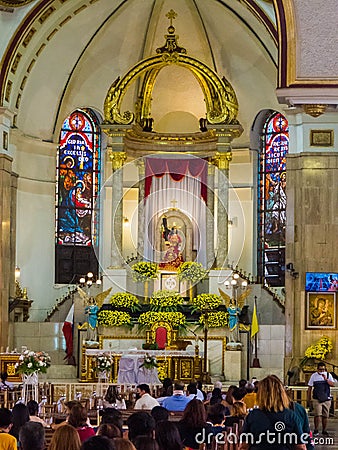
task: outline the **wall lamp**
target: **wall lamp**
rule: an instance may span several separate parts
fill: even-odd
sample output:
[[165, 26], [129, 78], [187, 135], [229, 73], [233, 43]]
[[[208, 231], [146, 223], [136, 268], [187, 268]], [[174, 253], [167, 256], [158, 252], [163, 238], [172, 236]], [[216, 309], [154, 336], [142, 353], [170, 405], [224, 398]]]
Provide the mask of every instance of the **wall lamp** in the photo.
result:
[[287, 264], [286, 265], [286, 269], [290, 274], [293, 279], [295, 279], [299, 277], [299, 272], [297, 272], [294, 268], [293, 263], [289, 263]]

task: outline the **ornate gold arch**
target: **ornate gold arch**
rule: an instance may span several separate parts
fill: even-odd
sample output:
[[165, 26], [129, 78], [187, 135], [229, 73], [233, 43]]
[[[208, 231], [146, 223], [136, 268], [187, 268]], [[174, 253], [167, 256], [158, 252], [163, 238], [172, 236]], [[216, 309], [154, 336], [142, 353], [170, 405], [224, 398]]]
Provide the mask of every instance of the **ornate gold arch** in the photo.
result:
[[[156, 50], [158, 55], [147, 58], [142, 60], [129, 70], [123, 78], [117, 78], [111, 86], [107, 94], [104, 105], [104, 109], [105, 123], [126, 125], [131, 124], [135, 118], [137, 123], [143, 124], [145, 120], [151, 118], [151, 104], [152, 94], [156, 79], [161, 69], [171, 64], [175, 64], [191, 71], [196, 78], [203, 92], [206, 106], [206, 115], [207, 121], [211, 124], [232, 124], [237, 123], [238, 103], [235, 92], [231, 85], [224, 77], [220, 78], [218, 74], [204, 63], [194, 58], [187, 56], [184, 48], [178, 47], [174, 33], [174, 27], [170, 26], [168, 29], [169, 34], [165, 36], [167, 40], [165, 46]], [[132, 83], [144, 74], [144, 77], [141, 90], [136, 107], [136, 114], [129, 111], [121, 112], [121, 106], [124, 95]]]

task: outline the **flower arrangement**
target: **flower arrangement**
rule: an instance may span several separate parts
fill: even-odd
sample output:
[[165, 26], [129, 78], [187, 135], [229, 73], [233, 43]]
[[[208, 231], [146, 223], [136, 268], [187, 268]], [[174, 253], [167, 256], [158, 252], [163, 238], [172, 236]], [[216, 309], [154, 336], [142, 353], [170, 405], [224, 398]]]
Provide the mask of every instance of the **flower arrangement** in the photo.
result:
[[131, 268], [133, 273], [133, 277], [134, 281], [139, 281], [144, 282], [150, 279], [156, 279], [158, 275], [158, 267], [156, 263], [146, 262], [142, 261], [144, 262], [140, 262], [133, 264]]
[[19, 357], [19, 361], [15, 364], [16, 372], [21, 374], [30, 375], [34, 373], [46, 373], [51, 364], [51, 358], [47, 353], [42, 351], [38, 352], [31, 351], [26, 349]]
[[138, 298], [134, 295], [126, 292], [119, 292], [112, 295], [109, 301], [109, 303], [113, 306], [117, 308], [128, 308], [132, 311], [137, 311], [139, 308], [139, 302]]
[[153, 293], [152, 297], [150, 299], [151, 310], [156, 311], [176, 311], [177, 307], [183, 304], [183, 297], [178, 293], [167, 290], [160, 290]]
[[103, 353], [96, 356], [96, 366], [95, 370], [99, 372], [108, 372], [111, 370], [113, 362], [112, 359], [111, 355], [110, 355], [106, 353]]
[[118, 326], [122, 326], [124, 325], [131, 326], [131, 318], [130, 314], [126, 312], [118, 311], [103, 310], [98, 312], [98, 323], [103, 326], [107, 327]]
[[180, 265], [177, 272], [178, 278], [182, 281], [189, 281], [195, 283], [196, 283], [206, 277], [207, 273], [208, 273], [201, 263], [194, 262], [192, 261], [188, 261]]
[[147, 327], [151, 327], [155, 322], [164, 321], [170, 323], [173, 328], [182, 327], [186, 326], [186, 318], [184, 314], [180, 312], [164, 312], [148, 311], [148, 312], [140, 314], [138, 321], [141, 326]]
[[309, 359], [313, 358], [319, 360], [324, 360], [326, 355], [333, 349], [333, 344], [331, 339], [325, 336], [324, 336], [314, 344], [310, 345], [305, 351], [304, 357], [302, 359], [300, 363], [301, 368], [302, 367], [306, 364]]
[[146, 355], [143, 362], [140, 366], [141, 367], [145, 367], [146, 369], [150, 369], [157, 368], [158, 366], [157, 361], [155, 357], [148, 354], [146, 354]]
[[[208, 313], [207, 322], [208, 328], [212, 328], [225, 327], [228, 325], [228, 313], [223, 311], [215, 311], [217, 312], [212, 312]], [[199, 321], [200, 324], [205, 325], [205, 314], [201, 314]]]
[[222, 303], [221, 297], [215, 294], [206, 293], [205, 293], [197, 295], [198, 296], [193, 299], [192, 304], [192, 308], [194, 311], [198, 311], [211, 310], [218, 308]]

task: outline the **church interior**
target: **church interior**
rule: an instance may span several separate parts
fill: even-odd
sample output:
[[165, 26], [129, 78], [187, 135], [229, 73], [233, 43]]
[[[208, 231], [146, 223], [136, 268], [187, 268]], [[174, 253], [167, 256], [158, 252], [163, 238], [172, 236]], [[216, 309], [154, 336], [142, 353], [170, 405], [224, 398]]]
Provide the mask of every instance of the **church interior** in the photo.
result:
[[[13, 362], [24, 349], [47, 352], [52, 357], [47, 379], [97, 382], [96, 361], [99, 354], [107, 351], [114, 359], [109, 381], [118, 382], [120, 360], [127, 352], [158, 354], [160, 374], [187, 381], [193, 379], [230, 381], [276, 373], [283, 381], [301, 382], [305, 380], [304, 357], [308, 365], [322, 359], [334, 370], [338, 365], [337, 330], [338, 253], [338, 143], [338, 47], [335, 18], [338, 12], [335, 0], [308, 2], [293, 0], [0, 0], [1, 56], [0, 91], [0, 322], [0, 366], [19, 382]], [[329, 343], [324, 354], [304, 353], [323, 338]], [[62, 331], [70, 323], [72, 336]]]

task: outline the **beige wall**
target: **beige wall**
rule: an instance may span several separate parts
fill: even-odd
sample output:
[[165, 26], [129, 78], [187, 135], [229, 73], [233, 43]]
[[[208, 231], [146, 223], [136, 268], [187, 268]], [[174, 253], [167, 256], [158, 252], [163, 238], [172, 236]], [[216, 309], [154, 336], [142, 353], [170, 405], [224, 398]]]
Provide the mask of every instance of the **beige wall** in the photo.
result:
[[305, 288], [305, 272], [338, 272], [338, 255], [337, 251], [338, 237], [338, 152], [323, 151], [314, 153], [307, 152], [300, 154], [289, 155], [287, 162], [288, 171], [287, 190], [287, 235], [286, 262], [292, 262], [300, 277], [294, 279], [287, 273], [286, 278], [287, 303], [286, 308], [286, 355], [289, 361], [294, 357], [294, 364], [302, 357], [306, 348], [324, 335], [328, 336], [333, 340], [334, 346], [333, 352], [327, 359], [337, 364], [338, 356], [337, 340], [338, 334], [337, 330], [305, 330], [306, 303]]

